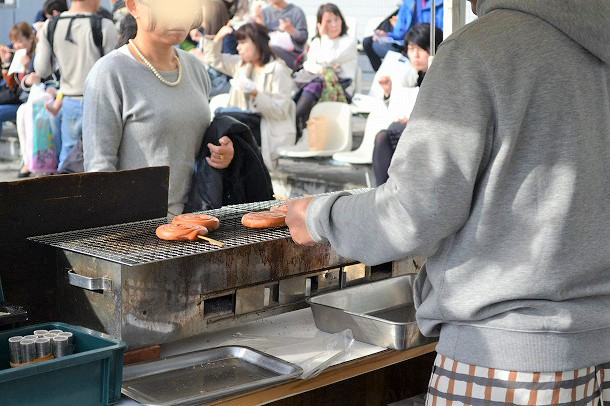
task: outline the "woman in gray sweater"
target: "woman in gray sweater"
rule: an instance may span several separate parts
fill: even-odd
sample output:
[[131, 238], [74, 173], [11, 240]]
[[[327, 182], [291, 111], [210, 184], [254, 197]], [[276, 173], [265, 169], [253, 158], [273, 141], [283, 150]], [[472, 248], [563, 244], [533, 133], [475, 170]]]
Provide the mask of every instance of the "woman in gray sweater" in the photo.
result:
[[[189, 192], [194, 163], [211, 118], [208, 100], [210, 82], [204, 66], [193, 56], [174, 47], [186, 38], [188, 30], [201, 24], [201, 8], [197, 1], [185, 0], [180, 8], [168, 0], [154, 0], [146, 1], [126, 0], [126, 6], [130, 14], [125, 18], [135, 18], [137, 29], [131, 36], [127, 44], [112, 52], [96, 63], [87, 78], [84, 95], [83, 139], [85, 171], [113, 171], [155, 166], [170, 166], [169, 195], [169, 214], [178, 214], [182, 212]], [[225, 169], [233, 158], [233, 145], [228, 137], [222, 137], [219, 146], [208, 144], [211, 154], [207, 162], [214, 168]]]

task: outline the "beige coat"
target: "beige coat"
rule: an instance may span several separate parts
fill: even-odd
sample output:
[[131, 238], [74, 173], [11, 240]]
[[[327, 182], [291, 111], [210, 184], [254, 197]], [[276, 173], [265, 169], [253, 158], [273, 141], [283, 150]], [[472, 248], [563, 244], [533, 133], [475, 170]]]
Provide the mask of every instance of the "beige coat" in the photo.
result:
[[[293, 145], [296, 141], [296, 130], [295, 105], [291, 97], [294, 85], [291, 76], [291, 71], [282, 60], [278, 59], [267, 63], [255, 81], [258, 94], [254, 99], [247, 96], [239, 89], [232, 86], [229, 93], [229, 102], [227, 107], [233, 107], [250, 110], [261, 114], [261, 152], [266, 165], [269, 169], [273, 169], [278, 158], [277, 149], [281, 147]], [[206, 37], [203, 42], [203, 61], [211, 67], [232, 77], [237, 80], [243, 77], [251, 79], [253, 67], [251, 64], [244, 64], [239, 55], [221, 54], [221, 43], [217, 43]]]

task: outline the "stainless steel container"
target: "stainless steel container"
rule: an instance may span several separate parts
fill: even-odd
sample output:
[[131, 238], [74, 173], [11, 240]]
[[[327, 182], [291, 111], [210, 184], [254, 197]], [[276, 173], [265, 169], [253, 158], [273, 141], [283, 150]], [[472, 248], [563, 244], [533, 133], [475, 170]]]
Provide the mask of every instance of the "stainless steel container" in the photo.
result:
[[306, 302], [311, 306], [316, 326], [323, 331], [331, 333], [336, 333], [350, 328], [355, 339], [371, 344], [392, 349], [403, 350], [434, 342], [434, 339], [424, 337], [419, 330], [416, 322], [412, 291], [415, 275], [406, 275], [354, 287], [309, 298]]
[[259, 351], [247, 347], [227, 346], [183, 354], [156, 361], [126, 366], [123, 375], [122, 393], [143, 404], [151, 406], [197, 405], [209, 402], [215, 399], [227, 397], [242, 392], [251, 391], [263, 387], [276, 385], [301, 375], [303, 371], [300, 367]]

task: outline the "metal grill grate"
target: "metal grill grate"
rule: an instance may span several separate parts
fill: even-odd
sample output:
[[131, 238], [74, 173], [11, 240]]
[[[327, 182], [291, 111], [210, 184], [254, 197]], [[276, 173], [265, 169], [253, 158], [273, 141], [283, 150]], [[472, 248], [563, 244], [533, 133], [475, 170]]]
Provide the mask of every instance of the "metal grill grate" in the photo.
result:
[[[202, 241], [188, 242], [163, 241], [156, 237], [155, 231], [158, 226], [168, 222], [166, 218], [148, 220], [34, 237], [29, 238], [29, 240], [70, 251], [88, 255], [124, 265], [133, 266], [151, 263], [247, 245], [291, 237], [287, 227], [271, 229], [251, 229], [244, 227], [241, 223], [242, 216], [247, 212], [267, 210], [279, 201], [268, 201], [226, 207], [204, 212], [220, 218], [221, 224], [219, 229], [210, 234], [210, 237], [225, 243], [225, 247], [221, 248]], [[366, 190], [361, 189], [349, 191], [353, 194], [360, 193]]]

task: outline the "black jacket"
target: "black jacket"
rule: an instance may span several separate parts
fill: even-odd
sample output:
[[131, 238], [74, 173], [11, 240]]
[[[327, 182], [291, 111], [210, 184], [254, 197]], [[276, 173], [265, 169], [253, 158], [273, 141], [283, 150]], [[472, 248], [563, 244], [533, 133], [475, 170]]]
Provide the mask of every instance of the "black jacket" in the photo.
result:
[[[270, 200], [274, 199], [270, 176], [255, 140], [249, 128], [244, 124], [231, 117], [222, 116], [214, 119], [205, 134], [202, 146], [197, 158], [190, 192], [184, 211], [189, 212], [208, 210], [228, 205]], [[226, 135], [232, 140], [234, 149], [234, 157], [229, 167], [223, 170], [218, 170], [209, 166], [205, 158], [210, 156], [210, 152], [207, 146], [208, 143], [219, 145], [219, 139]]]

